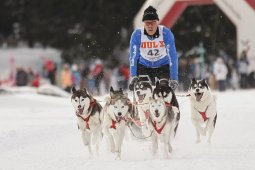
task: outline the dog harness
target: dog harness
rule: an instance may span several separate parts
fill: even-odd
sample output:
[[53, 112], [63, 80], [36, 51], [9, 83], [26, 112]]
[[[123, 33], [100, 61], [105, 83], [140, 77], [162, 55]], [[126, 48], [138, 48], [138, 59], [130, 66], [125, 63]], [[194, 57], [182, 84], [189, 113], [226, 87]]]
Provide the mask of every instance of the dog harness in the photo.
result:
[[208, 108], [208, 106], [207, 106], [205, 111], [203, 112], [201, 112], [194, 107], [200, 114], [205, 122], [207, 120], [210, 119], [206, 116], [206, 112]]
[[161, 134], [162, 130], [163, 130], [166, 124], [167, 120], [166, 120], [162, 127], [158, 129], [156, 125], [156, 121], [155, 121], [152, 123], [154, 128], [158, 134]]
[[111, 124], [110, 128], [116, 129], [116, 123], [118, 123], [122, 120], [126, 121], [127, 120], [123, 117], [118, 121], [116, 121], [112, 119], [112, 126]]
[[80, 117], [83, 121], [84, 119], [86, 129], [90, 129], [89, 124], [90, 123], [88, 123], [91, 115], [88, 115], [88, 117], [84, 118], [82, 116], [78, 115], [78, 117]]
[[[81, 114], [78, 113], [77, 116], [81, 118], [83, 121], [84, 119], [85, 124], [85, 128], [88, 129], [90, 129], [89, 124], [89, 120], [91, 115], [90, 114], [85, 118], [82, 117]], [[94, 98], [90, 103], [90, 108], [88, 109], [92, 108], [92, 105], [93, 107], [96, 103], [96, 101]], [[78, 127], [79, 129], [79, 126]]]

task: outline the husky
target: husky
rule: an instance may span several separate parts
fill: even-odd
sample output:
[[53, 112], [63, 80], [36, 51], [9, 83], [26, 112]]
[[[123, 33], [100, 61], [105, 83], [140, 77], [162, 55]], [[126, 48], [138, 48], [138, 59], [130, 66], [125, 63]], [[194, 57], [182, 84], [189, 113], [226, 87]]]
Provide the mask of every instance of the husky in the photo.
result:
[[177, 116], [176, 117], [173, 121], [174, 121], [174, 125], [175, 125], [173, 129], [174, 133], [171, 133], [174, 135], [170, 138], [172, 139], [176, 134], [180, 118], [180, 114], [179, 105], [174, 91], [170, 86], [168, 82], [168, 80], [162, 79], [161, 80], [156, 82], [156, 86], [153, 91], [153, 99], [163, 98], [164, 101], [166, 106], [172, 108], [173, 108], [173, 110]]
[[137, 113], [138, 111], [138, 116], [140, 120], [141, 127], [143, 135], [146, 137], [150, 136], [151, 135], [149, 127], [149, 116], [150, 104], [150, 100], [152, 97], [153, 88], [150, 81], [143, 81], [145, 80], [138, 79], [134, 86], [134, 97]]
[[121, 159], [121, 149], [125, 133], [125, 130], [127, 122], [130, 117], [130, 111], [132, 106], [130, 105], [130, 101], [127, 96], [127, 94], [124, 94], [122, 89], [114, 91], [114, 90], [111, 86], [110, 91], [110, 97], [106, 99], [106, 103], [103, 109], [104, 118], [103, 125], [103, 132], [106, 137], [107, 137], [108, 141], [109, 147], [112, 153], [116, 153], [116, 158], [114, 159]]
[[77, 118], [78, 129], [81, 131], [81, 137], [83, 142], [85, 146], [88, 146], [88, 151], [89, 149], [90, 156], [93, 156], [91, 148], [91, 143], [96, 144], [96, 152], [98, 155], [99, 145], [100, 141], [101, 143], [102, 137], [102, 116], [100, 113], [102, 109], [101, 105], [90, 95], [86, 88], [78, 90], [77, 91], [75, 87], [72, 87], [71, 91], [72, 91], [71, 101], [75, 109], [75, 111]]
[[176, 113], [178, 113], [178, 108], [176, 107], [171, 107], [167, 106], [163, 98], [161, 97], [162, 98], [152, 99], [150, 101], [150, 116], [151, 120], [150, 123], [150, 127], [153, 131], [152, 136], [152, 151], [153, 155], [155, 155], [158, 149], [158, 142], [161, 142], [163, 145], [165, 158], [168, 158], [169, 154], [172, 152], [171, 139], [174, 135], [174, 130], [173, 130], [176, 126], [175, 122], [177, 115]]
[[190, 96], [189, 97], [191, 105], [191, 116], [192, 122], [195, 127], [197, 136], [196, 143], [200, 143], [200, 135], [205, 136], [207, 136], [206, 135], [208, 131], [208, 138], [207, 142], [210, 143], [211, 141], [211, 137], [215, 128], [217, 117], [216, 103], [215, 99], [211, 93], [211, 91], [205, 79], [201, 80], [198, 80], [192, 79], [188, 92]]

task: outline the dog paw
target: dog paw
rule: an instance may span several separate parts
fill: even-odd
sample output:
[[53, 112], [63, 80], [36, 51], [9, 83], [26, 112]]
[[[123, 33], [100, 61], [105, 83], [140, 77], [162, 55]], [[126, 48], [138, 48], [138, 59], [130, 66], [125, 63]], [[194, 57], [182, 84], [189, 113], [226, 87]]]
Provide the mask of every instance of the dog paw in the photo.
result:
[[200, 131], [200, 133], [202, 136], [206, 136], [206, 129], [204, 128], [203, 127]]
[[116, 153], [115, 160], [121, 160], [120, 153]]
[[169, 146], [169, 149], [168, 150], [170, 154], [173, 150], [170, 144]]
[[111, 153], [115, 153], [116, 152], [115, 149], [111, 149], [111, 151], [110, 149]]
[[200, 138], [199, 140], [198, 138], [195, 142], [196, 144], [197, 142], [197, 144], [201, 142]]

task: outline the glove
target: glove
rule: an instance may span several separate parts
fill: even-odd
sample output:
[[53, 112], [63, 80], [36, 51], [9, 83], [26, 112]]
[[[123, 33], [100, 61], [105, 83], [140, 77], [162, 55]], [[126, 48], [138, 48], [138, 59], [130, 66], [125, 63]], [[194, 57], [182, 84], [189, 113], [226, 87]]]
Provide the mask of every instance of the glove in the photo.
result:
[[132, 91], [134, 90], [134, 85], [138, 82], [138, 78], [137, 77], [133, 77], [129, 86], [129, 90]]
[[170, 80], [170, 83], [169, 84], [172, 89], [175, 90], [178, 86], [179, 85], [177, 80]]

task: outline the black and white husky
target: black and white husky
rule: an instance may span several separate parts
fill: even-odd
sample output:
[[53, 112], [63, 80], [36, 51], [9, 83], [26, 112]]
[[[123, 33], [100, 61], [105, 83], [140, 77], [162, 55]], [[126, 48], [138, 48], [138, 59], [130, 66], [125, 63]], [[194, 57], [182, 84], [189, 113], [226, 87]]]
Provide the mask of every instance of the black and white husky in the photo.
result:
[[101, 105], [89, 94], [85, 88], [84, 89], [76, 90], [73, 86], [72, 91], [71, 101], [75, 109], [75, 111], [77, 118], [78, 129], [82, 132], [81, 133], [82, 140], [85, 146], [88, 146], [88, 151], [89, 149], [90, 156], [92, 156], [91, 143], [96, 144], [96, 150], [98, 154], [99, 144], [102, 139], [102, 118], [103, 118], [100, 113], [102, 109]]
[[[164, 101], [166, 106], [173, 108], [172, 110], [175, 112], [176, 116], [174, 120], [174, 125], [175, 125], [173, 129], [174, 131], [173, 136], [171, 138], [172, 140], [175, 135], [177, 131], [178, 126], [180, 118], [180, 114], [179, 105], [175, 94], [174, 91], [169, 85], [168, 81], [163, 79], [163, 80], [158, 81], [156, 82], [156, 86], [153, 91], [153, 99], [163, 98]], [[163, 83], [161, 82], [159, 81], [163, 81]]]
[[134, 97], [135, 103], [140, 121], [142, 132], [145, 137], [146, 135], [146, 137], [151, 135], [151, 132], [149, 128], [149, 116], [150, 104], [150, 100], [152, 97], [153, 88], [150, 81], [146, 81], [139, 79], [137, 83], [135, 83], [134, 88]]
[[191, 114], [192, 122], [196, 129], [197, 136], [196, 143], [200, 143], [200, 135], [205, 136], [207, 132], [208, 134], [208, 143], [210, 143], [212, 134], [215, 128], [216, 121], [217, 117], [216, 103], [215, 99], [211, 93], [210, 89], [208, 85], [204, 79], [202, 80], [198, 80], [192, 79], [191, 84], [188, 91], [190, 95], [191, 109]]
[[128, 99], [127, 94], [123, 93], [122, 89], [114, 91], [114, 90], [111, 86], [110, 91], [110, 97], [106, 99], [106, 103], [103, 109], [104, 118], [103, 125], [103, 132], [106, 137], [107, 137], [108, 141], [109, 147], [112, 153], [116, 153], [116, 158], [114, 159], [121, 159], [121, 148], [123, 141], [123, 140], [125, 133], [126, 124], [129, 117], [129, 113], [131, 108], [130, 104], [130, 100]]

